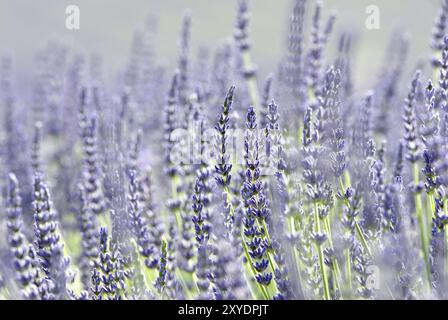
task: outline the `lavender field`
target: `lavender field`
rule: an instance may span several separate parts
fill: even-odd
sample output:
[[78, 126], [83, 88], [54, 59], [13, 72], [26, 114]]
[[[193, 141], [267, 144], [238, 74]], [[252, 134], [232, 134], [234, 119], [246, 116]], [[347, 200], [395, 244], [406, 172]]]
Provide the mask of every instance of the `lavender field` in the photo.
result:
[[[49, 39], [41, 39], [44, 21], [34, 30], [26, 24], [15, 26], [12, 18], [23, 3], [0, 3], [0, 37], [4, 38], [0, 53], [0, 300], [283, 300], [448, 299], [448, 163], [448, 0], [442, 0], [422, 9], [418, 26], [414, 14], [402, 13], [401, 20], [413, 22], [410, 30], [390, 24], [399, 21], [394, 5], [354, 4], [348, 15], [349, 1], [322, 2], [311, 0], [269, 1], [220, 1], [208, 12], [196, 1], [173, 1], [149, 14], [132, 33], [89, 19], [101, 8], [94, 0], [90, 12], [85, 1], [79, 6], [61, 6], [59, 30]], [[110, 3], [109, 16], [119, 7]], [[75, 42], [66, 44], [63, 34]], [[144, 11], [137, 6], [130, 11]]]

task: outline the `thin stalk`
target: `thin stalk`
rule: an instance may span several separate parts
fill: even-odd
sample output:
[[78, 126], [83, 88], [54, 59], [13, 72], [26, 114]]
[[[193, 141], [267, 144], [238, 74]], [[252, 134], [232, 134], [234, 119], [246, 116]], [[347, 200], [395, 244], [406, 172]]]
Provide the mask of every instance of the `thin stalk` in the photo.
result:
[[[176, 175], [171, 179], [172, 195], [172, 199], [177, 199], [179, 196], [177, 190], [178, 184], [179, 186], [180, 181], [179, 177]], [[176, 208], [174, 211], [174, 212], [177, 225], [180, 231], [182, 227], [182, 221], [181, 217], [180, 208]]]
[[[414, 196], [416, 211], [416, 216], [419, 224], [421, 241], [422, 245], [422, 251], [425, 263], [426, 271], [428, 279], [428, 286], [431, 282], [431, 277], [429, 261], [429, 256], [428, 249], [429, 241], [427, 236], [425, 220], [423, 214], [421, 196], [421, 194], [415, 191]], [[415, 161], [413, 164], [413, 174], [414, 184], [418, 186], [419, 180], [419, 170], [418, 165]]]
[[[336, 258], [334, 261], [334, 265], [331, 269], [334, 275], [335, 285], [336, 288], [342, 293], [340, 289], [340, 277], [341, 277], [339, 265], [339, 264]], [[323, 219], [325, 231], [328, 233], [329, 239], [329, 243], [331, 248], [334, 248], [333, 243], [331, 230], [331, 226], [329, 222], [328, 216]]]
[[180, 283], [183, 289], [183, 291], [185, 294], [186, 300], [191, 300], [193, 299], [193, 295], [192, 294], [188, 288], [188, 286], [187, 282], [185, 278], [185, 273], [181, 271], [183, 270], [177, 269], [176, 268], [175, 272], [177, 275], [177, 277], [180, 281]]
[[[247, 261], [250, 266], [250, 268], [252, 275], [252, 279], [254, 279], [257, 273], [253, 265], [253, 262], [251, 256], [249, 255], [246, 243], [244, 240], [244, 234], [242, 234], [243, 239], [242, 242], [246, 258]], [[266, 288], [262, 285], [257, 282], [256, 281], [257, 286], [262, 293], [264, 297], [266, 300], [270, 300], [270, 298]]]
[[250, 266], [248, 266], [247, 260], [244, 264], [245, 273], [244, 271], [244, 277], [248, 285], [252, 298], [256, 300], [260, 300], [267, 299], [263, 294], [259, 288], [257, 286], [258, 284], [254, 279], [252, 275], [252, 271], [250, 270]]
[[[328, 279], [325, 267], [324, 258], [324, 254], [323, 249], [321, 244], [316, 244], [318, 255], [319, 262], [321, 273], [324, 290], [324, 299], [326, 300], [330, 300], [330, 295], [329, 288]], [[318, 234], [319, 233], [321, 232], [321, 227], [320, 220], [318, 212], [318, 205], [314, 200], [314, 207], [315, 229]]]
[[[254, 292], [254, 286], [251, 280], [255, 279], [256, 271], [253, 265], [253, 261], [251, 257], [248, 252], [247, 246], [244, 237], [244, 232], [245, 231], [241, 230], [242, 244], [247, 262], [245, 270], [251, 273], [251, 277], [247, 279], [248, 283], [251, 293], [254, 298], [258, 298], [257, 292]], [[235, 213], [235, 210], [233, 205], [232, 200], [231, 194], [228, 186], [223, 186], [223, 190], [226, 195], [226, 201], [229, 207], [230, 216], [234, 217]], [[267, 300], [271, 299], [270, 298], [267, 288], [255, 281], [255, 285], [259, 292], [261, 291], [263, 297]], [[250, 266], [247, 269], [247, 263]]]
[[[294, 259], [293, 259], [296, 271], [297, 271], [298, 277], [299, 282], [302, 287], [303, 282], [301, 274], [300, 265], [300, 260], [297, 254], [297, 251], [294, 246], [291, 246], [291, 249]], [[288, 220], [288, 227], [289, 231], [293, 234], [295, 232], [294, 223], [294, 217], [288, 217], [287, 222]]]
[[[373, 256], [369, 246], [365, 238], [361, 228], [358, 222], [355, 219], [355, 226], [356, 232], [358, 235], [364, 248], [371, 259], [373, 259]], [[346, 272], [349, 282], [349, 287], [352, 288], [352, 281], [351, 270], [348, 268], [351, 266], [349, 249], [347, 249], [346, 256], [347, 264], [346, 269], [347, 267]], [[339, 183], [341, 190], [342, 194], [344, 192], [345, 188], [341, 177], [339, 177]], [[348, 183], [350, 183], [350, 177], [348, 173], [349, 172], [345, 172], [345, 178]], [[346, 207], [350, 208], [349, 202], [345, 201]], [[386, 283], [386, 287], [389, 292], [391, 291], [388, 285]]]
[[349, 289], [352, 290], [352, 279], [351, 266], [351, 262], [350, 249], [347, 248], [345, 253], [346, 259], [346, 277], [348, 284]]
[[[358, 222], [358, 221], [355, 220], [354, 223], [356, 232], [359, 237], [364, 248], [366, 250], [370, 257], [372, 257], [372, 253], [365, 238], [361, 228]], [[345, 192], [345, 187], [342, 181], [342, 179], [343, 178], [339, 177], [339, 183], [341, 190], [342, 194], [343, 193]], [[346, 206], [350, 209], [350, 204], [346, 201], [344, 201]]]
[[363, 232], [358, 222], [356, 220], [355, 222], [355, 226], [357, 233], [360, 238], [362, 244], [366, 250], [369, 256], [372, 257], [373, 257], [372, 253], [368, 245], [367, 241], [364, 236]]
[[[250, 266], [249, 271], [252, 274], [250, 279], [247, 280], [250, 281], [255, 278], [256, 272], [255, 268], [253, 266], [253, 261], [248, 252], [247, 246], [245, 241], [244, 238], [243, 230], [241, 231], [242, 237], [242, 243], [246, 258], [247, 262]], [[232, 217], [234, 216], [234, 212], [235, 212], [232, 201], [231, 195], [228, 186], [224, 186], [223, 189], [226, 195], [226, 199], [227, 203], [229, 206], [229, 211]], [[265, 287], [256, 282], [256, 286], [258, 290], [262, 292], [263, 297], [267, 300], [270, 300], [269, 295]], [[252, 292], [253, 285], [250, 284], [252, 283], [248, 283], [248, 284], [251, 289], [251, 293], [254, 294], [254, 292]]]
[[429, 219], [430, 219], [435, 216], [435, 201], [434, 192], [430, 192], [428, 195], [429, 200], [430, 208], [431, 211], [429, 212], [431, 213]]
[[[187, 272], [180, 269], [176, 269], [175, 272], [177, 273], [179, 280], [187, 299], [191, 300], [199, 291], [199, 290], [193, 277], [193, 272]], [[177, 192], [177, 189], [180, 183], [180, 179], [178, 175], [176, 175], [171, 178], [172, 199], [177, 199], [182, 196], [182, 195]], [[180, 232], [183, 228], [182, 223], [181, 211], [180, 207], [176, 207], [173, 211], [178, 229]], [[193, 292], [189, 288], [196, 288]]]
[[[338, 179], [340, 190], [343, 195], [345, 192], [345, 187], [341, 176], [339, 176]], [[347, 202], [346, 204], [348, 205]]]
[[[268, 241], [269, 245], [272, 243], [270, 237], [269, 232], [267, 228], [267, 225], [264, 219], [257, 218], [256, 221], [258, 228], [263, 227], [265, 231], [265, 235]], [[266, 253], [268, 257], [269, 264], [269, 268], [270, 268], [273, 274], [275, 274], [275, 270], [277, 265], [275, 262], [274, 258], [272, 257], [273, 253], [268, 250], [267, 249]], [[272, 294], [270, 295], [272, 296], [278, 291], [276, 285], [272, 281], [267, 287], [268, 292]], [[260, 222], [261, 219], [261, 224]]]

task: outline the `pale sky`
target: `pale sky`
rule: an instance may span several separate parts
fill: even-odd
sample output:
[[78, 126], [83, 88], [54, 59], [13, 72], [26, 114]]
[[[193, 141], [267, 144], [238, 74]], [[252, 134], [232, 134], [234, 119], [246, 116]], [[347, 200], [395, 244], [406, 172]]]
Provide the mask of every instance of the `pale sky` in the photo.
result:
[[[0, 0], [0, 55], [7, 51], [13, 55], [16, 70], [22, 75], [27, 74], [33, 64], [33, 60], [36, 50], [43, 47], [48, 40], [55, 39], [67, 43], [76, 51], [88, 53], [97, 53], [103, 56], [105, 68], [113, 75], [123, 68], [127, 60], [133, 33], [136, 28], [142, 26], [148, 14], [156, 14], [159, 18], [158, 35], [156, 41], [158, 55], [170, 66], [175, 59], [177, 50], [177, 40], [182, 14], [187, 9], [191, 9], [193, 18], [192, 39], [194, 47], [205, 45], [214, 48], [231, 34], [234, 22], [235, 0], [59, 0]], [[332, 10], [338, 12], [337, 31], [349, 30], [355, 34], [357, 50], [355, 60], [355, 66], [362, 66], [355, 69], [355, 78], [366, 83], [366, 75], [374, 75], [381, 61], [391, 31], [396, 28], [408, 31], [411, 37], [411, 54], [414, 60], [425, 57], [428, 53], [429, 37], [440, 0], [328, 0], [324, 2], [326, 15]], [[290, 0], [252, 0], [252, 28], [253, 58], [260, 68], [263, 74], [275, 70], [277, 62], [282, 53], [290, 4]], [[65, 27], [65, 7], [71, 4], [78, 5], [81, 12], [81, 29], [77, 31], [68, 31]], [[381, 29], [370, 31], [365, 28], [365, 8], [372, 4], [380, 7]], [[331, 43], [336, 44], [338, 39], [334, 36]], [[308, 10], [308, 18], [312, 15], [312, 10]], [[312, 5], [315, 0], [307, 0]]]

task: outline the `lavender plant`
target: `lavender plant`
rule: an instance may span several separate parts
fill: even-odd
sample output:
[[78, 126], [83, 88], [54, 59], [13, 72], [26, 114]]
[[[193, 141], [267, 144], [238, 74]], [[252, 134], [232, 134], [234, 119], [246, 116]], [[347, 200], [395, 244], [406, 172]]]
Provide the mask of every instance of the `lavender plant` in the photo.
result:
[[[100, 62], [108, 57], [82, 55], [57, 42], [51, 42], [37, 54], [35, 73], [27, 82], [34, 92], [17, 80], [28, 76], [16, 65], [14, 56], [2, 57], [0, 67], [0, 233], [6, 241], [0, 241], [0, 299], [89, 299], [96, 300], [149, 299], [326, 299], [447, 299], [448, 277], [448, 101], [448, 1], [442, 0], [430, 38], [431, 57], [420, 57], [417, 68], [408, 62], [414, 60], [413, 40], [395, 31], [377, 78], [360, 85], [353, 64], [362, 43], [357, 35], [341, 30], [334, 11], [328, 13], [322, 2], [291, 0], [284, 55], [279, 59], [277, 72], [264, 63], [256, 68], [257, 44], [251, 37], [251, 8], [260, 4], [246, 0], [236, 0], [235, 23], [227, 39], [216, 40], [216, 47], [203, 46], [196, 55], [193, 39], [196, 34], [193, 13], [187, 10], [181, 20], [177, 62], [172, 66], [159, 59], [156, 20], [152, 15], [134, 35], [129, 60], [118, 78], [106, 77]], [[163, 41], [175, 43], [162, 35]]]

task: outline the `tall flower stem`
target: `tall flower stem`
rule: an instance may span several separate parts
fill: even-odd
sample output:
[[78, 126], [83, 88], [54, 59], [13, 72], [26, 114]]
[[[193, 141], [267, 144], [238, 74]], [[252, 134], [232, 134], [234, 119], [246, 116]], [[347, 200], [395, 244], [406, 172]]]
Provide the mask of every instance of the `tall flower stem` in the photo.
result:
[[[177, 190], [181, 182], [179, 176], [175, 175], [177, 176], [172, 177], [171, 182], [171, 191], [172, 199], [179, 199], [180, 196]], [[180, 206], [176, 206], [173, 211], [174, 211], [175, 218], [177, 226], [181, 231], [182, 226], [182, 222]]]
[[352, 290], [353, 287], [352, 282], [351, 263], [351, 259], [350, 248], [348, 248], [345, 250], [346, 266], [346, 281], [347, 279], [349, 289]]
[[[251, 281], [254, 278], [257, 273], [253, 265], [253, 260], [250, 255], [248, 251], [248, 248], [246, 242], [243, 240], [242, 242], [244, 250], [247, 263], [250, 267], [249, 266], [249, 271], [252, 275]], [[266, 288], [262, 285], [257, 282], [256, 282], [258, 290], [262, 293], [263, 297], [267, 300], [270, 300], [270, 297], [268, 292]]]
[[[293, 260], [296, 271], [297, 272], [298, 280], [301, 286], [303, 286], [302, 274], [301, 267], [300, 258], [298, 254], [298, 250], [293, 246], [291, 246], [291, 253], [293, 256]], [[296, 226], [296, 221], [295, 217], [292, 216], [287, 218], [287, 228], [291, 235], [292, 235], [296, 234], [297, 230]]]
[[241, 191], [242, 198], [244, 206], [244, 228], [242, 238], [252, 266], [256, 272], [255, 278], [260, 285], [264, 286], [266, 291], [270, 297], [274, 297], [278, 292], [275, 282], [272, 281], [275, 271], [274, 258], [271, 256], [273, 248], [268, 226], [266, 222], [270, 215], [269, 201], [265, 195], [264, 183], [261, 179], [260, 161], [259, 154], [260, 150], [259, 141], [256, 130], [257, 124], [255, 111], [253, 107], [249, 107], [247, 114], [246, 121], [247, 130], [246, 130], [244, 143], [245, 147], [245, 161], [246, 165], [245, 178]]
[[[414, 192], [415, 207], [417, 220], [419, 224], [420, 234], [422, 247], [422, 251], [425, 264], [425, 268], [427, 275], [429, 283], [431, 283], [431, 276], [429, 260], [429, 254], [428, 250], [429, 246], [429, 241], [426, 229], [426, 224], [423, 212], [421, 196], [420, 192], [418, 190]], [[412, 167], [414, 184], [417, 186], [419, 182], [419, 171], [418, 162], [414, 162]]]
[[[319, 264], [322, 277], [323, 286], [324, 292], [324, 299], [326, 300], [330, 300], [330, 295], [328, 279], [326, 269], [325, 267], [324, 256], [323, 248], [321, 243], [317, 243], [316, 246], [318, 253]], [[322, 230], [321, 231], [321, 226], [320, 219], [318, 211], [318, 204], [315, 200], [314, 203], [314, 210], [315, 230], [316, 234], [320, 234]]]
[[[331, 262], [331, 268], [334, 274], [334, 276], [335, 288], [339, 290], [340, 292], [340, 284], [341, 274], [340, 270], [339, 263], [336, 258], [335, 260]], [[332, 237], [331, 226], [329, 219], [329, 216], [328, 216], [324, 218], [323, 222], [323, 226], [325, 230], [326, 233], [328, 234], [330, 246], [332, 248], [334, 248]]]
[[[367, 252], [370, 257], [373, 257], [372, 252], [368, 244], [360, 225], [359, 226], [359, 222], [355, 220], [355, 229], [360, 241], [364, 248]], [[343, 193], [345, 189], [345, 187], [342, 181], [342, 179], [343, 178], [339, 177], [339, 183], [341, 192]], [[349, 209], [350, 207], [350, 206], [348, 202], [345, 202], [345, 204]]]

